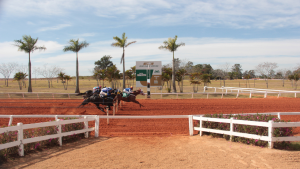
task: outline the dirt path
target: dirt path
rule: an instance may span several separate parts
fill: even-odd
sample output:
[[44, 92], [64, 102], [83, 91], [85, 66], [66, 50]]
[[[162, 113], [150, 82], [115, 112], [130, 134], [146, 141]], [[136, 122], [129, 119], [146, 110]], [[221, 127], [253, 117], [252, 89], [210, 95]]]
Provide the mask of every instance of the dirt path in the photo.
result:
[[265, 148], [256, 147], [238, 143], [232, 143], [223, 139], [213, 138], [209, 136], [170, 136], [160, 137], [115, 137], [109, 138], [103, 137], [95, 139], [88, 139], [75, 143], [71, 143], [45, 151], [29, 155], [17, 160], [13, 163], [0, 166], [4, 168], [95, 168], [210, 168], [264, 168], [268, 169], [275, 168], [295, 169], [300, 167], [300, 152], [295, 152], [279, 150], [272, 150]]
[[[227, 113], [247, 113], [270, 112], [300, 112], [300, 98], [285, 98], [273, 99], [269, 98], [267, 99], [154, 99], [146, 100], [148, 99], [139, 100], [144, 107], [140, 108], [137, 104], [131, 103], [125, 103], [115, 115], [123, 115], [125, 116], [136, 115], [140, 116], [145, 115], [181, 115]], [[101, 119], [99, 128], [101, 136], [130, 136], [141, 135], [145, 136], [158, 135], [168, 135], [171, 133], [174, 135], [188, 135], [188, 119], [141, 119], [111, 119], [108, 126], [105, 119]], [[66, 99], [54, 100], [33, 100], [11, 99], [9, 100], [0, 100], [0, 114], [7, 114], [11, 115], [18, 114], [43, 114], [48, 115], [65, 114], [70, 115], [74, 114], [79, 115], [104, 115], [104, 113], [98, 110], [95, 105], [89, 104], [82, 108], [75, 108], [80, 104], [82, 100], [70, 100]], [[25, 124], [53, 120], [55, 119], [44, 119], [40, 118], [34, 119], [19, 119], [17, 118], [12, 121], [15, 126], [19, 122]], [[281, 116], [283, 120], [300, 121], [300, 116]], [[0, 119], [0, 126], [8, 124], [9, 119]], [[300, 127], [294, 131], [300, 134]], [[90, 126], [94, 126], [94, 123], [89, 123]]]

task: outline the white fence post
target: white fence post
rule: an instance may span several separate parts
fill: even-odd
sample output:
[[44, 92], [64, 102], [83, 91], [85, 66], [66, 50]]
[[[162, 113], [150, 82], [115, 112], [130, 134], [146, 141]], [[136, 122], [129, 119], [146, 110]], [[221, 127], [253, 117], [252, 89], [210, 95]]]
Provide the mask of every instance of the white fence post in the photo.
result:
[[[109, 115], [109, 108], [106, 108], [107, 114], [108, 117]], [[109, 118], [107, 118], [107, 124], [109, 124]]]
[[[87, 118], [88, 117], [84, 116], [85, 121], [84, 122], [84, 129], [88, 129], [88, 122], [87, 120], [86, 122]], [[88, 138], [88, 132], [85, 132], [85, 138]]]
[[193, 136], [193, 132], [194, 128], [193, 123], [193, 116], [191, 115], [189, 115], [189, 132], [190, 136]]
[[264, 97], [265, 98], [267, 98], [267, 92], [266, 90]]
[[68, 98], [70, 99], [70, 94], [68, 94]]
[[24, 93], [22, 93], [23, 97], [24, 100]]
[[115, 110], [116, 104], [114, 100], [113, 105], [113, 116], [115, 116]]
[[239, 94], [239, 90], [238, 90], [236, 98], [238, 98]]
[[118, 112], [118, 106], [119, 102], [117, 97], [116, 104], [117, 102], [116, 108], [116, 112]]
[[268, 142], [268, 146], [271, 150], [273, 148], [274, 144], [272, 141], [273, 133], [273, 120], [271, 120], [269, 121], [268, 134], [269, 140]]
[[12, 124], [13, 119], [13, 115], [11, 115], [10, 118], [8, 125], [9, 126], [13, 125]]
[[280, 111], [278, 114], [278, 118], [281, 119], [280, 115]]
[[207, 98], [208, 100], [209, 93], [207, 93]]
[[230, 141], [232, 141], [232, 137], [234, 137], [232, 135], [234, 126], [233, 123], [234, 125], [233, 120], [234, 120], [232, 116], [230, 119]]
[[249, 99], [250, 98], [252, 97], [252, 92], [250, 91]]
[[22, 127], [23, 123], [17, 123], [17, 126], [21, 127], [20, 128], [18, 131], [18, 140], [20, 143], [18, 151], [19, 155], [20, 156], [24, 156], [24, 152], [23, 137], [23, 128]]
[[95, 117], [95, 137], [98, 137], [99, 135], [99, 117], [97, 114]]
[[9, 94], [8, 92], [8, 97], [11, 98]]
[[57, 129], [58, 127], [57, 134], [59, 134], [58, 141], [59, 145], [62, 146], [62, 135], [61, 137], [62, 129], [61, 128], [60, 119], [58, 119], [56, 120], [58, 124]]
[[192, 100], [193, 98], [193, 92], [192, 94]]
[[296, 91], [295, 93], [295, 99], [296, 97]]
[[203, 116], [201, 114], [200, 119], [200, 127], [199, 125], [200, 129], [199, 134], [201, 137], [203, 133], [202, 129], [202, 125], [203, 123], [202, 118]]

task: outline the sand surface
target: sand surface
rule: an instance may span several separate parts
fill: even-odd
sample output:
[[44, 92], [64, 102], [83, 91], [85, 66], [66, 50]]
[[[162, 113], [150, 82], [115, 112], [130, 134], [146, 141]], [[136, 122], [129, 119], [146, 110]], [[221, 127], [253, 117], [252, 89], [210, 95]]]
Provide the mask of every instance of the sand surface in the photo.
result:
[[264, 168], [268, 169], [275, 168], [287, 169], [300, 167], [300, 152], [287, 151], [256, 147], [238, 143], [232, 143], [221, 138], [213, 138], [209, 136], [170, 136], [160, 137], [115, 137], [109, 138], [105, 137], [85, 139], [75, 143], [66, 144], [61, 147], [55, 147], [51, 149], [36, 153], [31, 154], [19, 159], [12, 163], [0, 166], [3, 168], [35, 168], [39, 169], [44, 168], [212, 168]]

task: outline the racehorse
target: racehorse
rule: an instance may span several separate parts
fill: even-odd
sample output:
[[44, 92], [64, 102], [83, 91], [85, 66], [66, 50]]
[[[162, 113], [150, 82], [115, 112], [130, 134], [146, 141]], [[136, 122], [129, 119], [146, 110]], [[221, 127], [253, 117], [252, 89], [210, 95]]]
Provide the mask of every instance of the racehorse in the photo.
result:
[[98, 95], [93, 95], [89, 97], [84, 100], [77, 108], [80, 108], [82, 105], [82, 107], [87, 104], [91, 102], [92, 103], [96, 105], [98, 109], [104, 112], [105, 113], [104, 109], [98, 105], [101, 105], [99, 104], [106, 105], [109, 109], [110, 111], [110, 107], [114, 105], [113, 104], [114, 98], [110, 97], [101, 97]]
[[140, 109], [142, 105], [143, 107], [143, 105], [139, 103], [136, 99], [136, 96], [139, 94], [144, 95], [143, 91], [140, 89], [138, 90], [136, 90], [130, 93], [131, 94], [127, 97], [122, 97], [122, 95], [118, 94], [116, 96], [114, 100], [114, 102], [117, 98], [118, 100], [118, 106], [121, 100], [127, 102], [133, 102], [140, 105]]
[[111, 109], [110, 106], [113, 106], [113, 103], [115, 99], [116, 95], [120, 94], [119, 90], [117, 89], [115, 89], [110, 91], [110, 96], [100, 97], [98, 93], [93, 93], [91, 92], [93, 91], [89, 90], [84, 93], [77, 94], [79, 95], [86, 94], [83, 96], [84, 100], [78, 107], [78, 108], [82, 106], [82, 107], [90, 102], [95, 104], [99, 110], [103, 111], [105, 113], [104, 109], [98, 105], [100, 105], [100, 104], [108, 106], [109, 110]]

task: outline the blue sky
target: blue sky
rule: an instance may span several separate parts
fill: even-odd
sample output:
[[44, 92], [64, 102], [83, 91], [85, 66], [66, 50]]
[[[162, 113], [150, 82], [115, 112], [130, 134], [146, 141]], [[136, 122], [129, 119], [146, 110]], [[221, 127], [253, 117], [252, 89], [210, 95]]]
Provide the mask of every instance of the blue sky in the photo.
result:
[[169, 37], [178, 36], [178, 43], [183, 42], [187, 44], [175, 53], [175, 57], [187, 61], [191, 61], [195, 64], [211, 64], [215, 70], [226, 63], [232, 64], [240, 63], [243, 70], [255, 69], [258, 64], [264, 62], [276, 62], [279, 66], [277, 70], [286, 68], [291, 69], [295, 68], [300, 62], [300, 0], [245, 0], [241, 1], [235, 0], [151, 0], [115, 0], [111, 1], [103, 0], [42, 0], [0, 0], [0, 63], [16, 62], [21, 65], [28, 65], [28, 54], [18, 51], [14, 45], [14, 40], [21, 39], [23, 35], [30, 35], [34, 38], [39, 38], [38, 45], [45, 46], [47, 50], [41, 52], [37, 51], [32, 54], [32, 67], [41, 67], [45, 64], [59, 66], [69, 75], [75, 76], [75, 53], [61, 51], [70, 39], [86, 40], [91, 45], [79, 52], [79, 75], [90, 75], [96, 61], [105, 55], [112, 55], [114, 64], [121, 70], [120, 58], [122, 54], [122, 48], [111, 47], [114, 36], [121, 36], [124, 31], [129, 41], [138, 41], [125, 49], [125, 56], [126, 70], [135, 65], [135, 61], [151, 60], [160, 61], [164, 64], [170, 63], [172, 58], [172, 52], [157, 49]]

